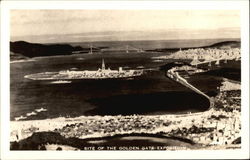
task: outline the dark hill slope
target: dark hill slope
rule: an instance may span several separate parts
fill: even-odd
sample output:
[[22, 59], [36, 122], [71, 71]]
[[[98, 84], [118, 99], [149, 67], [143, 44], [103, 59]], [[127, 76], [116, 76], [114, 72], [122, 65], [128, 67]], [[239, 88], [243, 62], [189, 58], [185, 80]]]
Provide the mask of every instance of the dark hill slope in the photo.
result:
[[63, 44], [55, 44], [47, 45], [34, 43], [30, 43], [23, 41], [17, 41], [15, 42], [10, 42], [10, 51], [14, 53], [18, 53], [24, 56], [29, 57], [47, 56], [62, 55], [67, 55], [72, 54], [73, 51], [81, 51], [83, 48], [79, 46], [73, 47], [71, 45]]

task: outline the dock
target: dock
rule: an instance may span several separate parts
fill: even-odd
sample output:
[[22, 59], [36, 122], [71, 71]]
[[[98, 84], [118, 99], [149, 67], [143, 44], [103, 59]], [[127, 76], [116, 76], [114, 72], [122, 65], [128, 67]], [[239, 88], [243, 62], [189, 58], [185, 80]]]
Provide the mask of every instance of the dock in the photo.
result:
[[178, 83], [179, 83], [188, 88], [201, 95], [205, 97], [209, 100], [210, 104], [210, 105], [209, 109], [213, 107], [214, 105], [214, 101], [212, 97], [210, 97], [203, 92], [197, 88], [193, 86], [193, 85], [188, 82], [187, 81], [185, 78], [181, 77], [177, 71], [176, 72], [174, 68], [173, 68], [171, 69], [166, 72], [166, 76], [175, 81]]

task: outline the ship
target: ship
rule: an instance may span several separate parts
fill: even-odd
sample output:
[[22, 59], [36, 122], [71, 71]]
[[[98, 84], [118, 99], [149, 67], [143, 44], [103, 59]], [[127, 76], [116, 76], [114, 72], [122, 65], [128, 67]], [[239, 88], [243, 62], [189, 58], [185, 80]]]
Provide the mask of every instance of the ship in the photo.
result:
[[143, 74], [143, 70], [142, 69], [130, 70], [125, 70], [121, 67], [118, 68], [118, 70], [111, 70], [110, 68], [106, 69], [104, 59], [102, 59], [102, 67], [97, 70], [89, 71], [91, 70], [75, 71], [69, 70], [65, 70], [57, 72], [47, 72], [32, 74], [23, 76], [25, 78], [33, 80], [76, 80], [87, 79], [91, 80], [106, 79], [117, 79], [132, 78], [140, 76]]
[[50, 82], [53, 84], [62, 84], [71, 83], [71, 81], [61, 80], [57, 80], [55, 81]]

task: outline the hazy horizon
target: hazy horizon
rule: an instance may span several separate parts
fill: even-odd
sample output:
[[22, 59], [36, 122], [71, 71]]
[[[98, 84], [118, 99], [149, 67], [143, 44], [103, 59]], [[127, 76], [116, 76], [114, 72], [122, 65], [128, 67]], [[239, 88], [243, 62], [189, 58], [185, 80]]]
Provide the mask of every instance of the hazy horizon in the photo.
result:
[[[167, 40], [177, 40], [200, 39], [240, 39], [240, 31], [238, 30], [227, 30], [223, 29], [223, 33], [217, 34], [215, 30], [207, 31], [191, 31], [184, 33], [178, 30], [178, 31], [155, 32], [149, 32], [151, 33], [145, 32], [134, 31], [132, 32], [115, 32], [107, 34], [102, 32], [92, 33], [87, 34], [87, 33], [68, 34], [56, 35], [41, 35], [21, 36], [11, 37], [10, 41], [25, 41], [33, 43], [52, 43], [75, 42], [86, 42], [109, 41], [134, 41]], [[226, 34], [230, 32], [230, 36]]]
[[23, 40], [31, 42], [42, 43], [74, 42], [115, 41], [140, 40], [160, 40], [183, 39], [215, 39], [240, 38], [240, 15], [239, 11], [233, 10], [162, 10], [11, 10], [11, 34], [11, 41]]

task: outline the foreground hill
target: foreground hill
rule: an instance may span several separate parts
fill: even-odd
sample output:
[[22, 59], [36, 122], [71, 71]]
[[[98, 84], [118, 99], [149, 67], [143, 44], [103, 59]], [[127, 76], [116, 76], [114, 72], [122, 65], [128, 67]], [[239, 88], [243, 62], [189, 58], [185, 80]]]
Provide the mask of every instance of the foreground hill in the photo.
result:
[[23, 41], [17, 41], [15, 42], [10, 42], [10, 51], [14, 53], [14, 54], [18, 54], [23, 56], [33, 58], [31, 57], [45, 56], [64, 55], [69, 55], [76, 51], [82, 51], [83, 49], [82, 47], [78, 46], [74, 47], [70, 45], [66, 44], [53, 44], [47, 45], [34, 43], [30, 43]]

